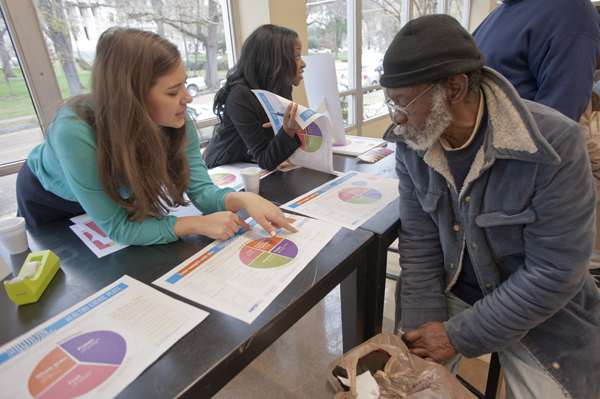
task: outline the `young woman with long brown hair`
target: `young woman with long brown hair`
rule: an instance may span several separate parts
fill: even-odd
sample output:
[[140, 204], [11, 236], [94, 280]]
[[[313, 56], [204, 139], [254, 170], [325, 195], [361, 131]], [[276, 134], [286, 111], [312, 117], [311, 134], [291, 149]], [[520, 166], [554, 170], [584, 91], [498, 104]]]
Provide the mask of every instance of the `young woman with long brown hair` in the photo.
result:
[[[46, 140], [32, 150], [19, 173], [17, 181], [18, 214], [26, 219], [29, 228], [86, 212], [110, 238], [120, 243], [144, 245], [172, 242], [185, 235], [199, 234], [218, 239], [228, 239], [242, 227], [249, 229], [248, 225], [233, 212], [244, 208], [266, 231], [275, 232], [273, 225], [295, 231], [287, 222], [279, 208], [255, 194], [219, 188], [212, 183], [200, 154], [199, 140], [195, 126], [186, 115], [187, 104], [193, 100], [184, 87], [187, 75], [178, 50], [173, 44], [153, 33], [130, 29], [108, 29], [99, 39], [91, 79], [91, 93], [72, 100], [57, 113], [47, 131]], [[184, 192], [204, 216], [177, 217], [167, 215], [168, 208], [187, 205]]]

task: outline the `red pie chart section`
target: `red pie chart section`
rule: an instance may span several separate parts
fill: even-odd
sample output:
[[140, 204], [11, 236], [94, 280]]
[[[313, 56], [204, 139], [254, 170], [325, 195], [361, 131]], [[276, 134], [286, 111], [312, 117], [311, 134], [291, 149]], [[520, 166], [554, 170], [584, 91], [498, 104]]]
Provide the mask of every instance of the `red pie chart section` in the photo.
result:
[[240, 251], [240, 260], [246, 265], [253, 268], [264, 269], [269, 269], [283, 266], [292, 261], [298, 255], [298, 248], [292, 241], [278, 237], [268, 237], [263, 239], [254, 240], [245, 245]]
[[35, 368], [30, 377], [28, 386], [30, 394], [37, 399], [71, 399], [82, 395], [96, 388], [110, 377], [120, 366], [125, 356], [127, 346], [123, 336], [110, 331], [95, 331], [74, 337], [58, 346], [42, 359]]
[[318, 151], [320, 149], [323, 142], [323, 139], [321, 130], [317, 124], [314, 122], [307, 126], [305, 130], [297, 131], [297, 133], [302, 143], [300, 147], [303, 150], [310, 153]]
[[352, 188], [347, 188], [342, 190], [338, 193], [338, 197], [343, 201], [354, 204], [367, 204], [375, 202], [381, 199], [382, 195], [379, 191], [365, 187], [354, 187]]
[[234, 174], [226, 173], [216, 173], [211, 175], [210, 176], [210, 177], [213, 183], [218, 186], [228, 184], [233, 182], [236, 180], [236, 176]]

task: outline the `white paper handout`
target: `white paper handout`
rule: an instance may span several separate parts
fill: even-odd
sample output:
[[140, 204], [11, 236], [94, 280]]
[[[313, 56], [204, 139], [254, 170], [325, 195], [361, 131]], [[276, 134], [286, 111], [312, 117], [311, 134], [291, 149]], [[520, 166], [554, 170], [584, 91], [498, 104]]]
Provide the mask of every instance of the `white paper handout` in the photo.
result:
[[398, 180], [359, 172], [347, 172], [317, 188], [285, 204], [280, 208], [290, 210], [353, 230], [357, 228], [381, 210], [398, 197]]
[[[253, 163], [243, 163], [240, 162], [231, 164], [219, 166], [208, 170], [208, 173], [213, 183], [221, 188], [230, 187], [237, 191], [243, 189], [244, 185], [241, 176], [240, 171], [245, 168], [250, 167], [258, 167], [258, 165]], [[260, 178], [261, 179], [272, 173], [272, 171], [261, 169]]]
[[276, 237], [272, 237], [253, 220], [247, 219], [253, 230], [249, 231], [242, 229], [231, 239], [224, 241], [218, 240], [154, 282], [158, 286], [188, 299], [251, 324], [256, 318], [339, 231], [340, 227], [317, 220], [295, 215], [286, 215], [290, 223], [299, 230], [296, 234], [279, 229]]
[[128, 246], [127, 245], [119, 244], [109, 238], [86, 213], [69, 219], [75, 224], [68, 227], [76, 234], [97, 257], [100, 258], [114, 252], [115, 252]]
[[337, 82], [335, 63], [333, 54], [322, 54], [318, 55], [311, 55], [302, 57], [307, 66], [304, 71], [304, 81], [309, 107], [323, 114], [329, 119], [332, 129], [332, 138], [333, 142], [343, 146], [345, 142], [345, 131]]
[[383, 147], [387, 145], [387, 141], [380, 139], [372, 138], [368, 137], [352, 136], [346, 136], [346, 140], [345, 145], [341, 145], [336, 143], [333, 144], [333, 152], [338, 154], [354, 156], [358, 156], [362, 154], [371, 149], [379, 147]]
[[[303, 130], [297, 132], [302, 144], [289, 159], [291, 163], [305, 167], [329, 173], [333, 173], [332, 137], [331, 135], [332, 129], [328, 118], [310, 109], [298, 104], [298, 109], [295, 119]], [[252, 90], [260, 102], [268, 116], [275, 134], [280, 130], [285, 110], [290, 101], [273, 93], [262, 90]]]
[[69, 398], [102, 399], [115, 397], [169, 348], [207, 317], [207, 312], [176, 300], [128, 276], [124, 277], [55, 317], [16, 339], [0, 347], [0, 384], [3, 398]]

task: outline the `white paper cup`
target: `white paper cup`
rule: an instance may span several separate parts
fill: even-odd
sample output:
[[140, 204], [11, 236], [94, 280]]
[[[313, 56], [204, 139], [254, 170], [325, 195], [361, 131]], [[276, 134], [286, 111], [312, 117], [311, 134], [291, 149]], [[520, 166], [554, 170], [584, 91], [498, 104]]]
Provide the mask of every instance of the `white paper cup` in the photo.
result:
[[260, 178], [260, 168], [256, 167], [250, 167], [248, 168], [243, 168], [240, 172], [246, 191], [258, 194], [259, 190]]
[[28, 243], [26, 233], [25, 219], [21, 217], [11, 217], [0, 220], [0, 240], [6, 249], [11, 254], [20, 254], [28, 249]]

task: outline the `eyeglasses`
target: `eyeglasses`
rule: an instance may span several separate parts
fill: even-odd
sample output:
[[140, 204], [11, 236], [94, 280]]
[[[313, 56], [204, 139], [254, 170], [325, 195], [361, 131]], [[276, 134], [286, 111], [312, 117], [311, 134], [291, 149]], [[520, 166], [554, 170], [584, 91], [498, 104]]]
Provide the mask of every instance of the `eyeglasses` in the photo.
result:
[[404, 107], [394, 104], [392, 100], [388, 99], [385, 103], [386, 106], [392, 111], [396, 111], [401, 113], [406, 116], [409, 116], [409, 112], [407, 111], [408, 107], [418, 99], [424, 94], [431, 89], [434, 85], [432, 84]]

